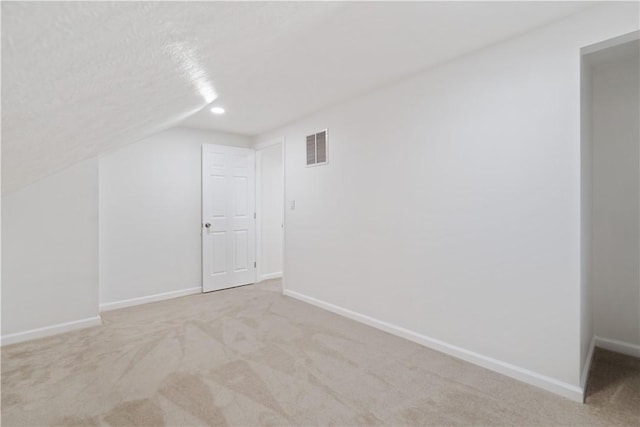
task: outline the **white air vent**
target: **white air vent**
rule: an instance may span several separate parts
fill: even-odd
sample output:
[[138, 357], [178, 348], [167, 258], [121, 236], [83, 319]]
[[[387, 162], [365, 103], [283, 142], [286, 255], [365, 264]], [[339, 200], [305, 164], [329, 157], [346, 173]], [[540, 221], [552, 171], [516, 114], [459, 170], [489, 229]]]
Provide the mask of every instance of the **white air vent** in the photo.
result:
[[306, 165], [309, 166], [326, 164], [328, 162], [327, 153], [327, 129], [306, 137], [306, 152], [307, 156]]

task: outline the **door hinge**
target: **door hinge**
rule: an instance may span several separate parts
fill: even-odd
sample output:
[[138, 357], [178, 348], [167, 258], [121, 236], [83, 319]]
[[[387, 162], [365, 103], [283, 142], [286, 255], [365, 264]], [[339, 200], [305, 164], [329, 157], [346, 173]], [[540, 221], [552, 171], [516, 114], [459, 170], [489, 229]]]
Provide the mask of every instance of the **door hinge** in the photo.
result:
[[254, 263], [254, 268], [258, 267], [257, 266], [257, 264], [255, 261]]
[[256, 219], [256, 214], [254, 211], [253, 218]]

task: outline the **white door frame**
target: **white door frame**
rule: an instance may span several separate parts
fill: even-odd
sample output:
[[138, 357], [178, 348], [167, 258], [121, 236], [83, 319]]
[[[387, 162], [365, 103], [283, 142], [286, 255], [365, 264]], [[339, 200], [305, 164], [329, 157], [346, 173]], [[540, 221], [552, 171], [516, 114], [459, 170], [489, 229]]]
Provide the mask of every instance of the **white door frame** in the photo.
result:
[[284, 287], [285, 263], [285, 250], [286, 240], [285, 236], [286, 224], [286, 202], [285, 163], [285, 137], [279, 137], [256, 145], [254, 148], [256, 153], [256, 208], [257, 217], [256, 226], [256, 259], [257, 263], [256, 276], [256, 283], [270, 278], [263, 278], [263, 261], [264, 257], [262, 251], [262, 217], [263, 213], [261, 204], [262, 200], [261, 180], [262, 164], [262, 150], [278, 145], [281, 145], [282, 165], [282, 178], [283, 186], [282, 191], [283, 195], [282, 216], [283, 220], [282, 235], [282, 279]]

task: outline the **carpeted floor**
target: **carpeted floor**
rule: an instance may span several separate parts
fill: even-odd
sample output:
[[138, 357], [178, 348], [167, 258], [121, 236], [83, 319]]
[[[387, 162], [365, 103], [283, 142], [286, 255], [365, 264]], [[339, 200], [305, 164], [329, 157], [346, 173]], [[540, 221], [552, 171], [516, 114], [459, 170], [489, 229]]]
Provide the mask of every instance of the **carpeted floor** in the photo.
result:
[[129, 425], [422, 425], [640, 425], [640, 361], [599, 350], [595, 356], [587, 405], [582, 405], [289, 298], [280, 295], [278, 281], [192, 296], [104, 313], [103, 326], [2, 348], [2, 425]]

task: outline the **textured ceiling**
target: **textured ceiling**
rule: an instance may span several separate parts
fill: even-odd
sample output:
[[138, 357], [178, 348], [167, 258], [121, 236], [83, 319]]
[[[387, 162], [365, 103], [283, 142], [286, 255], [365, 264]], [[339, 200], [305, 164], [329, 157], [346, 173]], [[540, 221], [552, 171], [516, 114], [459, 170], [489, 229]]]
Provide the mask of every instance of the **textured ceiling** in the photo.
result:
[[[14, 190], [81, 160], [123, 146], [150, 134], [177, 124], [254, 135], [386, 83], [392, 82], [435, 64], [510, 37], [593, 5], [575, 2], [508, 3], [452, 2], [406, 3], [210, 2], [2, 2], [2, 192]], [[228, 110], [224, 116], [212, 116], [204, 107], [215, 98]]]

